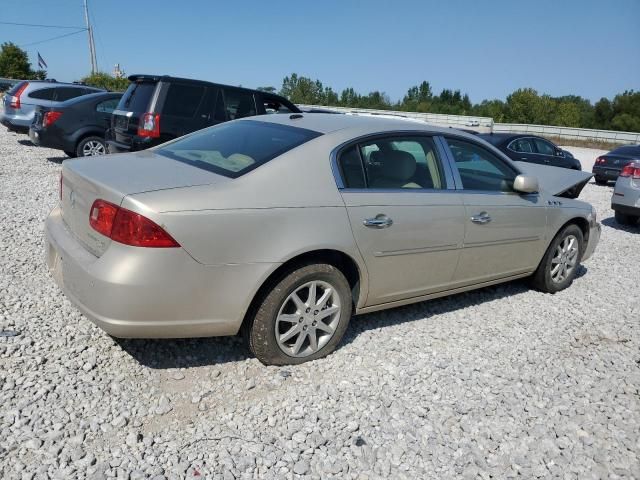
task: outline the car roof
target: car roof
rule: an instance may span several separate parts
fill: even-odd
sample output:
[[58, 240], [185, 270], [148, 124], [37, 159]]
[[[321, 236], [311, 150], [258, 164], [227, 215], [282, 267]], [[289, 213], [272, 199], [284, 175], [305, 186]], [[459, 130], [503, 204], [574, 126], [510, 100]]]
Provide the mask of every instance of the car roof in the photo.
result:
[[271, 93], [239, 86], [229, 85], [206, 80], [192, 79], [180, 77], [176, 77], [167, 75], [134, 74], [127, 77], [130, 82], [140, 81], [145, 82], [170, 82], [175, 81], [175, 82], [196, 84], [201, 85], [214, 85], [225, 88], [230, 88], [247, 91], [254, 93], [257, 92], [265, 96], [280, 98], [285, 98], [275, 93]]
[[98, 87], [87, 85], [80, 83], [64, 82], [60, 82], [52, 80], [25, 80], [29, 83], [29, 87], [34, 86], [52, 87], [54, 88], [58, 86], [69, 86], [81, 88], [85, 88], [94, 89], [98, 91], [106, 91]]
[[470, 138], [478, 137], [456, 129], [438, 127], [425, 123], [385, 117], [346, 115], [337, 115], [329, 113], [299, 113], [297, 114], [278, 114], [262, 115], [258, 117], [248, 117], [240, 121], [257, 121], [292, 126], [326, 134], [341, 130], [357, 130], [362, 135], [386, 132], [415, 130], [445, 135], [453, 133]]
[[504, 142], [518, 138], [527, 137], [537, 137], [536, 135], [528, 134], [501, 133], [500, 133], [484, 133], [476, 135], [489, 143], [494, 145], [498, 145]]

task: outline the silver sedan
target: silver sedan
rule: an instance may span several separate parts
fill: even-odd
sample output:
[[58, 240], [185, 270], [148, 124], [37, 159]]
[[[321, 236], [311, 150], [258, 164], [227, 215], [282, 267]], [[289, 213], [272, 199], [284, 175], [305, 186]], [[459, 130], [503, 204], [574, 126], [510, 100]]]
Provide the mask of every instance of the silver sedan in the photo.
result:
[[65, 293], [89, 319], [113, 336], [157, 338], [245, 334], [250, 349], [264, 364], [289, 364], [319, 358], [336, 349], [353, 315], [449, 295], [528, 276], [533, 287], [550, 294], [570, 286], [580, 263], [593, 254], [601, 231], [592, 206], [562, 195], [585, 184], [591, 174], [513, 162], [489, 144], [463, 132], [399, 120], [324, 114], [275, 115], [256, 119], [243, 119], [203, 130], [143, 152], [64, 161], [60, 186], [60, 202], [46, 221], [48, 267]]

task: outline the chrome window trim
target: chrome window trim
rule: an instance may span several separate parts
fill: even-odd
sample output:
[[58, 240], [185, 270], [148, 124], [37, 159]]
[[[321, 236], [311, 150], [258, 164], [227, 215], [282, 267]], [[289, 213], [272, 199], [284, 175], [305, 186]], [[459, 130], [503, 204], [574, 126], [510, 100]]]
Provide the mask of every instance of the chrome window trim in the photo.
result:
[[[449, 191], [456, 192], [456, 186], [449, 161], [438, 140], [439, 136], [436, 132], [427, 132], [419, 130], [397, 130], [386, 132], [370, 133], [356, 137], [344, 142], [333, 149], [330, 154], [330, 162], [332, 173], [336, 182], [337, 188], [341, 191], [356, 193], [376, 193], [423, 192], [431, 193], [435, 192], [440, 193]], [[406, 188], [408, 189], [381, 189], [359, 188], [349, 188], [345, 187], [342, 177], [338, 160], [341, 153], [348, 148], [368, 140], [390, 137], [409, 137], [429, 137], [434, 143], [438, 159], [443, 168], [445, 178], [446, 188], [440, 189]], [[361, 163], [364, 171], [364, 165], [361, 157]]]

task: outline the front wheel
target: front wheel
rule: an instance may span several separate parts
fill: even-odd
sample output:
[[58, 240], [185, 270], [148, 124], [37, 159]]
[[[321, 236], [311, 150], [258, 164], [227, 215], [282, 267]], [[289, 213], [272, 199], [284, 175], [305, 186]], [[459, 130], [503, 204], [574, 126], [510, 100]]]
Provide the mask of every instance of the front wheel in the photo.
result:
[[96, 136], [92, 136], [84, 138], [80, 141], [76, 149], [76, 157], [97, 156], [104, 155], [107, 153], [106, 146], [104, 139]]
[[307, 264], [291, 270], [272, 285], [263, 298], [248, 326], [246, 332], [248, 345], [253, 354], [265, 365], [275, 365], [298, 364], [323, 357], [332, 352], [340, 342], [347, 328], [352, 313], [352, 298], [349, 283], [339, 269], [329, 264]]
[[531, 279], [531, 283], [534, 288], [545, 293], [555, 293], [570, 286], [574, 278], [581, 259], [584, 240], [583, 233], [577, 225], [573, 224], [566, 227], [558, 233], [551, 243], [537, 269], [534, 273]]

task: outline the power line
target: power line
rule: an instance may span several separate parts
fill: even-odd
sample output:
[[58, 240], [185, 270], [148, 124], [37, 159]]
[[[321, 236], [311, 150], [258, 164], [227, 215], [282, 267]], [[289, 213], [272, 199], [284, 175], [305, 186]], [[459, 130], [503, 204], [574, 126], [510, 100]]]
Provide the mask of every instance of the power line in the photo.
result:
[[49, 28], [68, 29], [85, 30], [85, 27], [69, 26], [52, 25], [36, 24], [23, 23], [11, 22], [4, 22], [0, 21], [0, 24], [19, 26], [36, 27], [45, 28]]
[[75, 32], [73, 32], [66, 34], [35, 42], [34, 42], [27, 44], [21, 45], [22, 48], [27, 47], [55, 40], [74, 35], [81, 33], [82, 33], [87, 30], [86, 29], [82, 29]]

